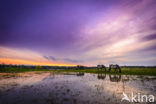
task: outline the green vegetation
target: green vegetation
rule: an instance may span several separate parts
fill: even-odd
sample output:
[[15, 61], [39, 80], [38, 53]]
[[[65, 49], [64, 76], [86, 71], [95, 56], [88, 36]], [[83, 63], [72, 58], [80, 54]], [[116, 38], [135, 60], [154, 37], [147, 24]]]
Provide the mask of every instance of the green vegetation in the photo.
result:
[[132, 75], [151, 75], [156, 76], [156, 69], [155, 67], [151, 68], [121, 68], [122, 72], [123, 73], [114, 72], [114, 71], [113, 69], [110, 73], [108, 70], [108, 67], [106, 72], [104, 71], [99, 71], [95, 68], [91, 69], [82, 69], [78, 70], [72, 69], [57, 69], [59, 70], [53, 69], [45, 69], [37, 68], [33, 69], [29, 68], [30, 69], [26, 68], [20, 68], [8, 67], [10, 68], [6, 67], [8, 68], [0, 68], [0, 73], [8, 73], [12, 72], [10, 73], [14, 72], [12, 73], [21, 72], [36, 71], [47, 71], [52, 72], [50, 71], [57, 72], [77, 72], [92, 73], [104, 73], [113, 74], [117, 74]]
[[108, 70], [108, 67], [106, 72], [104, 71], [99, 71], [96, 69], [86, 69], [82, 70], [84, 69], [80, 70], [57, 70], [57, 72], [77, 72], [92, 73], [101, 73], [116, 74], [131, 75], [149, 75], [156, 76], [156, 68], [121, 68], [122, 72], [123, 73], [114, 72], [114, 71], [113, 69], [110, 73]]
[[0, 73], [13, 73], [22, 72], [35, 71], [50, 71], [48, 70], [49, 69], [45, 70], [38, 68], [32, 69], [28, 68], [30, 69], [26, 68], [17, 68], [11, 67], [9, 68], [2, 68], [0, 69]]

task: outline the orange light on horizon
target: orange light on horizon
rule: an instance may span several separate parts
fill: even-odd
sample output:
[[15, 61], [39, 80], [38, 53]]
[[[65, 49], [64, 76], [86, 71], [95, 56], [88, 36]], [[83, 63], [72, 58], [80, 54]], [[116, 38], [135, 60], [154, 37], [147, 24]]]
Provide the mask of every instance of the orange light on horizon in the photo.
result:
[[77, 65], [63, 64], [57, 63], [59, 64], [48, 62], [38, 62], [30, 61], [19, 59], [12, 59], [0, 58], [0, 63], [9, 64], [23, 65], [42, 65], [55, 66], [75, 66]]

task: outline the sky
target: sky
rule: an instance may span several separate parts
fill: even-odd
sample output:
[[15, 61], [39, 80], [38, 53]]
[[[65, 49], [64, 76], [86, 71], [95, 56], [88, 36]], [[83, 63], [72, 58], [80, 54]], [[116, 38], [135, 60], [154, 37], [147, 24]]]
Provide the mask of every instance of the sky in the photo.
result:
[[156, 65], [156, 0], [1, 0], [0, 3], [0, 63], [11, 64], [39, 65], [51, 65], [68, 66], [77, 65], [94, 66], [98, 64], [103, 64], [107, 66], [110, 64], [129, 65], [140, 65], [151, 66]]

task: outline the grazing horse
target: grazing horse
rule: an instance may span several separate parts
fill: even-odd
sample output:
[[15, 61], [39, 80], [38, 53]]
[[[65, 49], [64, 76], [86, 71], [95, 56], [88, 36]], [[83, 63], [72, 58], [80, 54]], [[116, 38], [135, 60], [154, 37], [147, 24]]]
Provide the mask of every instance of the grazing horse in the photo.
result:
[[115, 73], [117, 70], [121, 73], [121, 69], [119, 65], [115, 64], [117, 65], [110, 64], [109, 67], [109, 71], [110, 73], [111, 69], [114, 69]]
[[103, 65], [97, 65], [97, 69], [100, 70], [104, 69], [106, 72], [106, 67]]

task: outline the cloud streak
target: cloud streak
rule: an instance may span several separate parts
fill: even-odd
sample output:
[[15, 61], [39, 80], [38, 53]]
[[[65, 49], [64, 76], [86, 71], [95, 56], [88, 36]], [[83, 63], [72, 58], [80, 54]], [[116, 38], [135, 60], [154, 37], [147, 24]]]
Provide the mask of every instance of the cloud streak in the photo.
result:
[[82, 63], [84, 61], [80, 60], [76, 60], [68, 58], [58, 58], [51, 56], [42, 56], [46, 59], [51, 60], [57, 62], [64, 62], [77, 63]]

